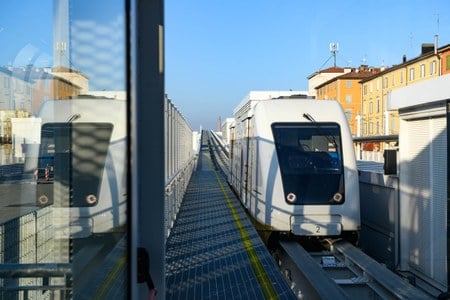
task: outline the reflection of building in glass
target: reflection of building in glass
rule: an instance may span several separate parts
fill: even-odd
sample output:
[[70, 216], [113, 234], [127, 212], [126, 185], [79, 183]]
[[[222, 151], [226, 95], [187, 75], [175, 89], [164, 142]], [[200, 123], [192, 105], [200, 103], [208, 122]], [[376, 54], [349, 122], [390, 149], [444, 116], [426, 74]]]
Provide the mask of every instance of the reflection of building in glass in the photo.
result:
[[[25, 73], [26, 68], [11, 68], [13, 67], [4, 68], [0, 67], [0, 110], [14, 110], [19, 109], [23, 110], [30, 111], [31, 107], [32, 100], [32, 80], [28, 77], [22, 75]], [[15, 69], [20, 70], [20, 72], [16, 72]]]
[[0, 110], [0, 144], [11, 144], [13, 135], [12, 132], [12, 119], [19, 118], [29, 118], [29, 113], [25, 111], [21, 110]]
[[70, 82], [74, 85], [75, 85], [81, 88], [80, 93], [86, 93], [89, 89], [89, 79], [87, 75], [79, 71], [72, 69], [60, 66], [61, 67], [54, 67], [51, 71], [50, 73], [60, 78], [62, 78]]
[[[47, 100], [53, 100], [68, 99], [81, 93], [83, 87], [75, 83], [80, 82], [85, 88], [87, 85], [87, 77], [79, 72], [73, 71], [74, 77], [72, 78], [66, 76], [69, 80], [64, 77], [65, 72], [55, 72], [49, 68], [35, 68], [31, 65], [24, 67], [8, 67], [4, 76], [4, 85], [0, 88], [4, 95], [11, 95], [9, 103], [4, 103], [5, 105], [0, 106], [0, 109], [16, 110], [19, 109], [35, 114], [39, 111], [40, 105]], [[8, 81], [7, 77], [12, 84], [8, 85], [5, 83]]]
[[88, 77], [80, 72], [62, 68], [35, 68], [31, 65], [24, 67], [12, 67], [0, 68], [0, 143], [11, 143], [12, 139], [11, 118], [27, 118], [38, 113], [41, 105], [44, 101], [49, 100], [69, 99], [80, 94], [84, 91], [88, 90]]
[[34, 82], [34, 89], [33, 91], [34, 95], [33, 108], [32, 113], [37, 114], [43, 102], [47, 100], [60, 100], [69, 99], [80, 94], [82, 89], [80, 86], [69, 80], [63, 77], [59, 76], [59, 73], [53, 73], [51, 69], [34, 69], [31, 75]]

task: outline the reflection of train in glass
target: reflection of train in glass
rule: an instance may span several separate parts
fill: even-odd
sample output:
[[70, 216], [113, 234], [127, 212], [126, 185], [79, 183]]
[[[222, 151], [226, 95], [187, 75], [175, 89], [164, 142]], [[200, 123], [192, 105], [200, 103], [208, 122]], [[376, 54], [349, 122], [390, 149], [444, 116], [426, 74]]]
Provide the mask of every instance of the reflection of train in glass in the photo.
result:
[[88, 236], [93, 233], [110, 231], [125, 224], [126, 212], [126, 120], [126, 102], [121, 100], [114, 100], [99, 98], [88, 98], [84, 99], [45, 101], [38, 116], [42, 119], [41, 136], [41, 142], [36, 160], [35, 177], [37, 183], [36, 188], [36, 203], [41, 206], [50, 205], [69, 219], [71, 237], [79, 237]]
[[352, 139], [345, 115], [338, 102], [334, 101], [303, 99], [273, 99], [269, 100], [249, 101], [244, 103], [235, 110], [235, 123], [231, 126], [232, 133], [229, 182], [252, 217], [269, 232], [287, 232], [297, 236], [338, 236], [347, 232], [354, 233], [360, 229], [360, 212], [358, 175]]

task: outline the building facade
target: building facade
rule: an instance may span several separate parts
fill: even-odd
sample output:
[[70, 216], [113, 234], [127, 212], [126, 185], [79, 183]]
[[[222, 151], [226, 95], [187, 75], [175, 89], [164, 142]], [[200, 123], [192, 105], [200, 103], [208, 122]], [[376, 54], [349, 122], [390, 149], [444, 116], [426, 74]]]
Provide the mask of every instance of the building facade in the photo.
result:
[[383, 160], [382, 153], [384, 149], [396, 149], [398, 145], [399, 123], [399, 116], [397, 110], [388, 108], [388, 102], [392, 91], [421, 82], [435, 78], [444, 74], [447, 67], [447, 60], [449, 61], [448, 72], [450, 72], [450, 60], [449, 55], [450, 49], [450, 45], [439, 48], [437, 48], [437, 38], [435, 44], [423, 44], [421, 54], [417, 57], [410, 60], [403, 56], [402, 63], [383, 70], [375, 75], [365, 78], [360, 81], [361, 89], [361, 114], [359, 117], [359, 126], [361, 129], [361, 138], [357, 139], [356, 144], [361, 159], [368, 160]]
[[318, 97], [316, 88], [320, 85], [338, 76], [342, 75], [351, 71], [351, 68], [334, 67], [330, 67], [330, 68], [325, 69], [315, 72], [309, 76], [307, 77], [308, 81], [308, 94], [311, 96]]
[[391, 91], [399, 88], [433, 78], [441, 75], [441, 52], [448, 52], [448, 46], [437, 49], [423, 46], [421, 55], [413, 59], [407, 61], [405, 56], [402, 63], [387, 69], [371, 77], [361, 80], [362, 92], [362, 109], [361, 120], [362, 136], [371, 136], [394, 135], [399, 133], [398, 112], [394, 110], [388, 110], [387, 105], [388, 96]]
[[358, 68], [353, 68], [348, 72], [342, 75], [333, 78], [317, 86], [316, 88], [317, 99], [321, 100], [321, 99], [325, 100], [330, 99], [339, 101], [345, 113], [353, 136], [360, 136], [360, 130], [357, 121], [357, 116], [361, 115], [361, 87], [359, 83], [360, 80], [376, 74], [380, 72], [380, 68], [369, 68], [367, 65], [363, 65]]
[[439, 52], [441, 65], [441, 75], [450, 74], [450, 45], [440, 48]]

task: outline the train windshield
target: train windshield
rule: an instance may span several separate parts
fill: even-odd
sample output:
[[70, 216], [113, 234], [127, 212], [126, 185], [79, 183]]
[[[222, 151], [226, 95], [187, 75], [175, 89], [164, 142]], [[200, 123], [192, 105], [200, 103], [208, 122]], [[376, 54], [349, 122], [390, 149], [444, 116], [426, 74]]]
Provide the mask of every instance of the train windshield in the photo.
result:
[[285, 199], [287, 203], [301, 205], [307, 204], [314, 205], [321, 205], [340, 204], [344, 203], [343, 157], [341, 143], [340, 126], [335, 123], [276, 123], [272, 124], [272, 129], [283, 185]]

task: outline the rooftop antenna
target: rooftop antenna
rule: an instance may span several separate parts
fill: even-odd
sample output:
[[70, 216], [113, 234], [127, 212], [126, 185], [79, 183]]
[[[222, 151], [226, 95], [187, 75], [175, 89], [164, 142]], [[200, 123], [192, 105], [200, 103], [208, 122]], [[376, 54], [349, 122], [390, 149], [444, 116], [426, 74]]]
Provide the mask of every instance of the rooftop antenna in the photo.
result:
[[410, 45], [410, 49], [412, 49], [413, 35], [413, 34], [411, 31], [409, 35]]
[[339, 43], [337, 43], [331, 42], [329, 46], [329, 48], [334, 60], [334, 67], [336, 67], [336, 55], [339, 50]]
[[436, 15], [437, 29], [437, 36], [439, 33], [440, 25], [440, 21], [439, 16], [440, 18], [439, 12], [438, 14], [434, 14]]
[[366, 65], [367, 63], [367, 54], [365, 54], [361, 61], [362, 66], [363, 65]]

